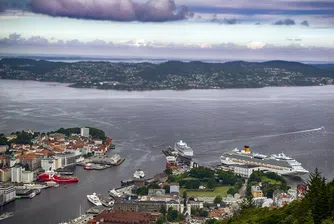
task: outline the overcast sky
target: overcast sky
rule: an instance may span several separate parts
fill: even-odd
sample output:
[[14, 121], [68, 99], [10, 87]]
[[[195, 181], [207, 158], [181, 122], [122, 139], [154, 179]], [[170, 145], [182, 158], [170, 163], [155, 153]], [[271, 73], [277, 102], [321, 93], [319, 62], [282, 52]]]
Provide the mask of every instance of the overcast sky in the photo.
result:
[[328, 0], [188, 0], [1, 0], [0, 7], [0, 53], [78, 55], [93, 56], [163, 58], [229, 60], [268, 60], [273, 59], [307, 61], [334, 61], [334, 0]]

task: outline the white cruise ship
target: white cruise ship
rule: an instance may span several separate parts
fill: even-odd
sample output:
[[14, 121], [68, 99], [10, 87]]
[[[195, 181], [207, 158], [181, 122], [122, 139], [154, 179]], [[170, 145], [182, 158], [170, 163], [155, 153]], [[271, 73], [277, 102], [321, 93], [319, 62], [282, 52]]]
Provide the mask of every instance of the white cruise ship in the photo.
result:
[[230, 166], [237, 164], [241, 165], [244, 164], [257, 166], [259, 170], [268, 171], [277, 173], [281, 175], [292, 176], [299, 176], [304, 175], [310, 173], [300, 165], [302, 164], [294, 159], [285, 155], [283, 152], [277, 155], [274, 154], [269, 156], [261, 154], [253, 153], [250, 150], [248, 146], [245, 146], [243, 150], [235, 149], [231, 151], [225, 153], [221, 156], [221, 160], [222, 164]]
[[134, 177], [135, 178], [136, 178], [140, 179], [145, 177], [145, 173], [140, 169], [139, 168], [136, 172], [135, 170]]
[[191, 157], [193, 156], [193, 152], [192, 148], [187, 145], [185, 141], [184, 143], [181, 139], [180, 141], [175, 143], [174, 149], [180, 154], [178, 155]]
[[102, 204], [100, 200], [96, 194], [96, 193], [91, 194], [93, 195], [87, 195], [87, 199], [92, 203], [97, 206], [101, 206]]

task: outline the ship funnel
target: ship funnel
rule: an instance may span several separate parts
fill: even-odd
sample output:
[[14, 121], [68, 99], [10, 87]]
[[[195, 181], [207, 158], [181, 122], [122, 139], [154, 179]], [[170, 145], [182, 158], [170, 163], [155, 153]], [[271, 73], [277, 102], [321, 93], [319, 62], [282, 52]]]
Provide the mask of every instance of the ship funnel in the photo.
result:
[[250, 150], [249, 146], [245, 145], [244, 148], [244, 152], [248, 152], [246, 153], [250, 152]]

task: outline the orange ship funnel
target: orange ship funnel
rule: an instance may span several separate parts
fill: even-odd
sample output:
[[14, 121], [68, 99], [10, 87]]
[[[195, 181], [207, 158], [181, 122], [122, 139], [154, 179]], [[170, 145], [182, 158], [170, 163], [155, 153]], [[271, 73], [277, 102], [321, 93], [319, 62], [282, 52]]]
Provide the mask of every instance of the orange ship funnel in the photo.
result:
[[244, 146], [244, 151], [246, 152], [250, 152], [250, 150], [249, 146]]

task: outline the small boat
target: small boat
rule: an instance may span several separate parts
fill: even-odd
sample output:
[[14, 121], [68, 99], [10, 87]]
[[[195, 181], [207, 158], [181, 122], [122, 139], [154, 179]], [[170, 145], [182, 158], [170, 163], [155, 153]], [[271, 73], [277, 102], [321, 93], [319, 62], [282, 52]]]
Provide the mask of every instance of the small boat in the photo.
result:
[[87, 199], [92, 203], [97, 206], [101, 206], [102, 204], [100, 200], [96, 194], [96, 193], [91, 194], [93, 195], [87, 195]]
[[84, 169], [87, 170], [94, 170], [94, 168], [93, 168], [91, 163], [88, 163], [84, 165]]
[[3, 220], [11, 217], [14, 216], [14, 212], [6, 212], [0, 215], [0, 220]]
[[134, 177], [135, 178], [136, 178], [140, 179], [145, 177], [145, 173], [140, 169], [139, 168], [136, 172], [135, 170]]

